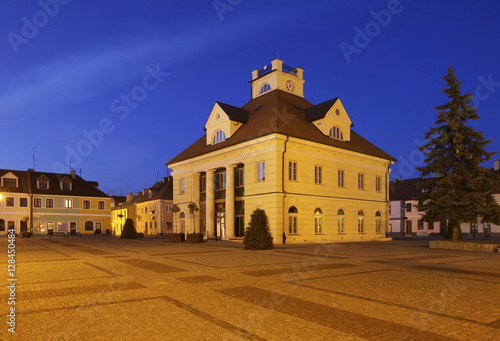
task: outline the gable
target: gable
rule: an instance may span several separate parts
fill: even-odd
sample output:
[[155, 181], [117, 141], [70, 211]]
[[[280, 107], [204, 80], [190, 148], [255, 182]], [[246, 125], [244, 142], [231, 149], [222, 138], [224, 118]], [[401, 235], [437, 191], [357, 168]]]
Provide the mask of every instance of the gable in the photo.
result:
[[242, 125], [248, 121], [248, 111], [244, 109], [239, 108], [222, 103], [216, 102], [206, 123], [204, 128], [207, 132], [206, 137], [206, 144], [209, 145], [214, 144], [214, 140], [217, 142], [221, 142], [231, 137]]
[[329, 136], [332, 128], [337, 127], [340, 129], [344, 141], [351, 141], [350, 130], [352, 122], [343, 105], [339, 97], [331, 100], [321, 103], [312, 107], [307, 110], [307, 119], [314, 124], [316, 128], [320, 130], [324, 135]]

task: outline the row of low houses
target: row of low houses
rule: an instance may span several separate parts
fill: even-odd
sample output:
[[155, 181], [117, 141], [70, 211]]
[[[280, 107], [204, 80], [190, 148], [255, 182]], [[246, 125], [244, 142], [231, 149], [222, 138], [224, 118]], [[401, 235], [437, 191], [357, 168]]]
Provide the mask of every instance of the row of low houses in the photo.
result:
[[[409, 235], [419, 235], [426, 236], [444, 233], [446, 224], [445, 222], [425, 222], [423, 219], [423, 213], [418, 210], [418, 201], [422, 193], [417, 185], [426, 179], [422, 178], [414, 178], [402, 180], [397, 179], [391, 182], [389, 189], [390, 206], [389, 217], [389, 230], [392, 234]], [[461, 224], [461, 229], [463, 233], [472, 234], [479, 234], [483, 236], [500, 236], [500, 226], [489, 222], [483, 221], [478, 220]], [[500, 176], [500, 160], [496, 160], [492, 171]], [[500, 203], [500, 193], [495, 193], [494, 196], [497, 202]]]
[[159, 235], [168, 234], [173, 232], [172, 198], [173, 194], [173, 184], [172, 177], [164, 177], [162, 180], [157, 182], [151, 187], [135, 194], [130, 193], [122, 200], [117, 200], [114, 208], [111, 212], [111, 227], [113, 235], [120, 235], [124, 224], [127, 218], [132, 219], [136, 228], [137, 232], [147, 235]]
[[21, 171], [0, 169], [0, 234], [6, 234], [8, 229], [14, 229], [18, 235], [23, 232], [30, 232], [34, 234], [73, 233], [99, 233], [110, 227], [110, 212], [113, 199], [98, 189], [98, 183], [84, 180], [73, 171], [68, 174], [62, 174], [43, 172], [37, 172], [33, 170]]

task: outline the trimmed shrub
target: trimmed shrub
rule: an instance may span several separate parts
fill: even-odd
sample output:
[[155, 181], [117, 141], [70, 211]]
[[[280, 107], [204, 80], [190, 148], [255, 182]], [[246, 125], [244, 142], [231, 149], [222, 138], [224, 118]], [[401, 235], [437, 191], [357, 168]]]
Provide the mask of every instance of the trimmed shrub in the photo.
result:
[[256, 209], [252, 214], [249, 224], [245, 231], [243, 242], [244, 249], [253, 250], [266, 250], [273, 249], [273, 237], [270, 231], [269, 225], [268, 218], [264, 210], [260, 209]]
[[131, 218], [127, 218], [124, 225], [120, 238], [123, 239], [137, 239], [137, 233], [134, 224], [133, 220]]

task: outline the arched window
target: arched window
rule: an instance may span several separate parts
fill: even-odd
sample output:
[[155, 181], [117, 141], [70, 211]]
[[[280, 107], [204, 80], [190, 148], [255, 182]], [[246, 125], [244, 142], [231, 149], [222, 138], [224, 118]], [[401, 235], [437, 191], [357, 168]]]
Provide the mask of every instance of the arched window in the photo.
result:
[[378, 210], [375, 214], [376, 219], [375, 224], [376, 229], [376, 233], [381, 233], [381, 214]]
[[341, 129], [337, 126], [335, 126], [331, 128], [329, 135], [329, 137], [336, 139], [343, 140], [343, 135]]
[[84, 227], [85, 231], [93, 231], [94, 229], [94, 223], [91, 221], [86, 221]]
[[289, 234], [297, 234], [298, 228], [298, 211], [296, 207], [295, 206], [291, 206], [288, 211], [289, 221]]
[[361, 210], [359, 210], [358, 213], [358, 233], [364, 233], [364, 212]]
[[318, 234], [322, 234], [323, 232], [322, 228], [323, 224], [323, 214], [321, 209], [320, 208], [316, 208], [314, 212], [315, 216], [315, 233]]
[[212, 142], [212, 144], [214, 144], [225, 141], [226, 139], [224, 131], [220, 130], [218, 130], [214, 135]]
[[261, 94], [270, 90], [271, 90], [271, 88], [269, 84], [267, 83], [266, 83], [261, 87], [260, 94]]
[[185, 233], [185, 214], [186, 213], [182, 212], [180, 214], [181, 229], [181, 233]]
[[344, 211], [341, 209], [339, 209], [337, 213], [338, 221], [338, 234], [344, 234], [344, 216], [345, 218]]

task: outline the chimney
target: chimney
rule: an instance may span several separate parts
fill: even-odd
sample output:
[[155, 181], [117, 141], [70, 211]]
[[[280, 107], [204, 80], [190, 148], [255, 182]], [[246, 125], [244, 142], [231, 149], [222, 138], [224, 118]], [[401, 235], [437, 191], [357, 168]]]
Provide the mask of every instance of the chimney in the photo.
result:
[[73, 180], [76, 179], [76, 171], [75, 170], [71, 170], [71, 177]]
[[495, 160], [494, 163], [494, 170], [496, 171], [500, 170], [500, 160]]
[[146, 195], [146, 194], [148, 191], [148, 189], [143, 189], [142, 191], [142, 195]]
[[132, 201], [134, 196], [132, 192], [130, 193], [128, 193], [126, 199], [127, 202], [131, 202]]
[[167, 177], [163, 177], [163, 178], [162, 182], [165, 183], [167, 182], [168, 178]]

